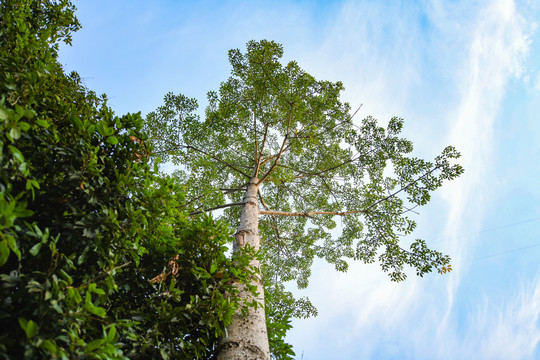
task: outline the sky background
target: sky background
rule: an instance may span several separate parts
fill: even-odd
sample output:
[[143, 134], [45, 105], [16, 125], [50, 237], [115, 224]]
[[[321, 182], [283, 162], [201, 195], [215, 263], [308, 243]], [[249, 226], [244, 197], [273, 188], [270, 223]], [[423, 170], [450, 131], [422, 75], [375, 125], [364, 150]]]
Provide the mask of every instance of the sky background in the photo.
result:
[[231, 74], [226, 52], [234, 47], [244, 50], [246, 41], [268, 39], [284, 44], [284, 61], [297, 60], [300, 66], [316, 78], [343, 82], [346, 88], [342, 98], [356, 108], [362, 104], [357, 119], [372, 115], [385, 125], [393, 115], [405, 118], [404, 136], [414, 141], [416, 156], [432, 159], [447, 145], [454, 145], [461, 153], [465, 174], [436, 192], [430, 204], [413, 217], [419, 223], [415, 236], [426, 239], [430, 246], [451, 255], [453, 272], [445, 275], [431, 274], [423, 278], [409, 277], [404, 283], [392, 283], [376, 264], [353, 263], [346, 274], [338, 273], [332, 267], [317, 261], [309, 287], [297, 294], [309, 297], [320, 312], [316, 318], [295, 321], [288, 337], [299, 359], [540, 359], [540, 186], [540, 3], [536, 0], [312, 1], [93, 1], [75, 2], [83, 29], [74, 35], [73, 47], [61, 47], [60, 61], [68, 71], [77, 70], [90, 90], [107, 94], [117, 115], [140, 111], [144, 115], [159, 106], [165, 93], [170, 91], [197, 98], [204, 108], [207, 91], [216, 89]]

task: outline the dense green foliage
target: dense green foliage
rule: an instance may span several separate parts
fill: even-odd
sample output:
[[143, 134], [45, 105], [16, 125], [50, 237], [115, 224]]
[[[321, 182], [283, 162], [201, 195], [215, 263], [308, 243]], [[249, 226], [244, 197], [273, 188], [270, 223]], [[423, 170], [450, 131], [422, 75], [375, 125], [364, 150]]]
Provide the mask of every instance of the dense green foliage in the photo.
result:
[[184, 210], [183, 187], [174, 178], [158, 175], [148, 162], [149, 147], [141, 130], [143, 121], [138, 113], [116, 117], [106, 103], [106, 99], [86, 89], [77, 74], [66, 75], [57, 60], [58, 44], [62, 41], [69, 43], [71, 33], [79, 27], [70, 1], [20, 0], [3, 0], [0, 4], [0, 358], [7, 359], [189, 359], [210, 357], [238, 305], [232, 281], [245, 281], [252, 274], [245, 269], [252, 254], [245, 252], [233, 259], [225, 256], [231, 232], [224, 222], [214, 221], [207, 216], [192, 220]]

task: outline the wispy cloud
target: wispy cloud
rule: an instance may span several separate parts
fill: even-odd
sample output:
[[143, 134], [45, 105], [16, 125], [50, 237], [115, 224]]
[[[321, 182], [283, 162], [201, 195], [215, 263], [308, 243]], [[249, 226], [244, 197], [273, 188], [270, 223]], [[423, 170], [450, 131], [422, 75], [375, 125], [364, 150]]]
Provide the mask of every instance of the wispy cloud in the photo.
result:
[[[476, 23], [471, 32], [472, 36], [468, 49], [468, 55], [464, 60], [461, 69], [455, 74], [461, 78], [459, 89], [461, 97], [455, 113], [450, 114], [451, 132], [448, 137], [448, 142], [454, 144], [464, 154], [460, 161], [466, 169], [466, 174], [459, 180], [449, 185], [443, 194], [450, 207], [446, 230], [451, 250], [457, 263], [467, 254], [467, 247], [472, 245], [469, 238], [466, 244], [459, 238], [459, 234], [465, 231], [469, 233], [477, 232], [481, 224], [487, 194], [483, 191], [488, 169], [493, 165], [492, 155], [493, 149], [493, 127], [499, 113], [508, 82], [513, 77], [519, 77], [523, 70], [522, 64], [527, 52], [529, 44], [527, 24], [518, 12], [512, 0], [488, 1], [486, 7], [478, 11]], [[449, 303], [447, 317], [450, 313], [455, 294], [465, 270], [458, 267], [447, 289]]]
[[483, 334], [483, 338], [477, 344], [468, 344], [469, 347], [478, 351], [482, 358], [489, 359], [530, 359], [535, 358], [535, 352], [540, 340], [540, 278], [532, 284], [523, 284], [519, 293], [508, 301], [501, 304], [495, 304], [487, 298], [483, 303], [470, 321], [468, 332], [472, 340], [475, 334]]

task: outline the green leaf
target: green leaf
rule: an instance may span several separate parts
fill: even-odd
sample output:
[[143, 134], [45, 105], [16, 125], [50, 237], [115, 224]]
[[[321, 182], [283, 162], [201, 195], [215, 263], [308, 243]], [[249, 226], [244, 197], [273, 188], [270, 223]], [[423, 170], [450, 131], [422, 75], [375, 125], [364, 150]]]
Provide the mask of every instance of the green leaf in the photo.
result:
[[114, 325], [112, 325], [109, 330], [106, 338], [109, 343], [113, 343], [116, 339], [116, 333], [117, 335], [116, 329]]
[[58, 352], [58, 347], [53, 341], [45, 339], [39, 345], [39, 347], [45, 349], [51, 353], [52, 354], [56, 355]]
[[83, 123], [79, 118], [78, 116], [71, 116], [70, 118], [71, 122], [75, 125], [76, 128], [81, 129], [83, 127]]
[[0, 119], [3, 120], [8, 120], [9, 118], [9, 113], [6, 108], [0, 107]]
[[63, 279], [64, 279], [69, 283], [67, 284], [71, 285], [73, 284], [73, 280], [71, 276], [68, 274], [62, 269], [61, 268], [59, 272]]
[[100, 317], [105, 317], [106, 315], [106, 311], [104, 308], [94, 305], [91, 300], [91, 296], [90, 292], [86, 292], [85, 303], [85, 308], [91, 313], [96, 315]]
[[[36, 114], [37, 113], [33, 110], [31, 109], [27, 109], [23, 111], [23, 116], [28, 119], [32, 119]], [[30, 125], [28, 125], [28, 129], [30, 127]], [[29, 129], [24, 130], [26, 131]], [[20, 123], [19, 124], [20, 126]]]
[[8, 146], [8, 147], [13, 156], [19, 163], [22, 163], [26, 160], [20, 151], [20, 150], [15, 147], [11, 145]]
[[31, 255], [36, 256], [39, 252], [43, 244], [40, 242], [41, 243], [36, 243], [29, 251]]
[[97, 339], [92, 341], [86, 345], [86, 353], [89, 353], [100, 347], [104, 342], [104, 339]]
[[21, 133], [20, 129], [16, 126], [12, 128], [11, 127], [10, 134], [9, 132], [11, 138], [14, 140], [20, 139]]
[[4, 239], [4, 241], [0, 241], [0, 266], [3, 266], [7, 261], [9, 257], [10, 251], [7, 243]]
[[32, 338], [38, 333], [39, 328], [35, 322], [31, 320], [27, 320], [23, 318], [19, 318], [18, 320], [21, 327], [25, 332], [26, 334], [27, 339], [31, 339]]
[[118, 139], [114, 136], [109, 136], [106, 138], [106, 142], [112, 145], [114, 145], [118, 144]]
[[7, 235], [6, 238], [7, 243], [10, 249], [15, 253], [19, 260], [21, 259], [21, 254], [16, 241], [14, 237], [12, 236]]
[[22, 129], [22, 130], [26, 132], [27, 131], [30, 129], [30, 124], [29, 124], [26, 122], [21, 121], [16, 124]]
[[49, 128], [51, 124], [47, 121], [43, 119], [38, 119], [34, 122], [38, 125], [44, 128]]

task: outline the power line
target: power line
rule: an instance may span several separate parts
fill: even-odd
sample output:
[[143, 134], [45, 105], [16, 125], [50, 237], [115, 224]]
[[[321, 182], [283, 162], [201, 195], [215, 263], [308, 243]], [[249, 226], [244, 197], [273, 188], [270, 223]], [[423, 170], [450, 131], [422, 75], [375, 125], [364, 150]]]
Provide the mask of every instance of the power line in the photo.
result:
[[518, 248], [511, 249], [501, 252], [488, 255], [474, 258], [469, 260], [464, 260], [459, 263], [462, 263], [473, 262], [479, 260], [481, 260], [498, 256], [527, 249], [536, 247], [540, 246], [540, 243], [537, 243]]
[[[488, 232], [490, 232], [519, 225], [532, 222], [539, 221], [540, 217], [532, 218], [516, 222], [495, 227], [479, 230], [475, 232], [468, 233], [464, 233], [461, 235], [457, 234], [453, 237], [456, 239], [461, 239], [466, 238]], [[447, 236], [440, 236], [436, 238], [438, 239], [431, 242], [431, 246], [439, 245], [444, 242]]]
[[493, 231], [518, 225], [522, 224], [536, 221], [540, 220], [540, 217], [535, 217], [537, 218], [533, 218], [525, 220], [510, 224], [500, 226], [492, 228], [484, 229], [485, 230], [481, 230], [477, 233], [481, 233]]

